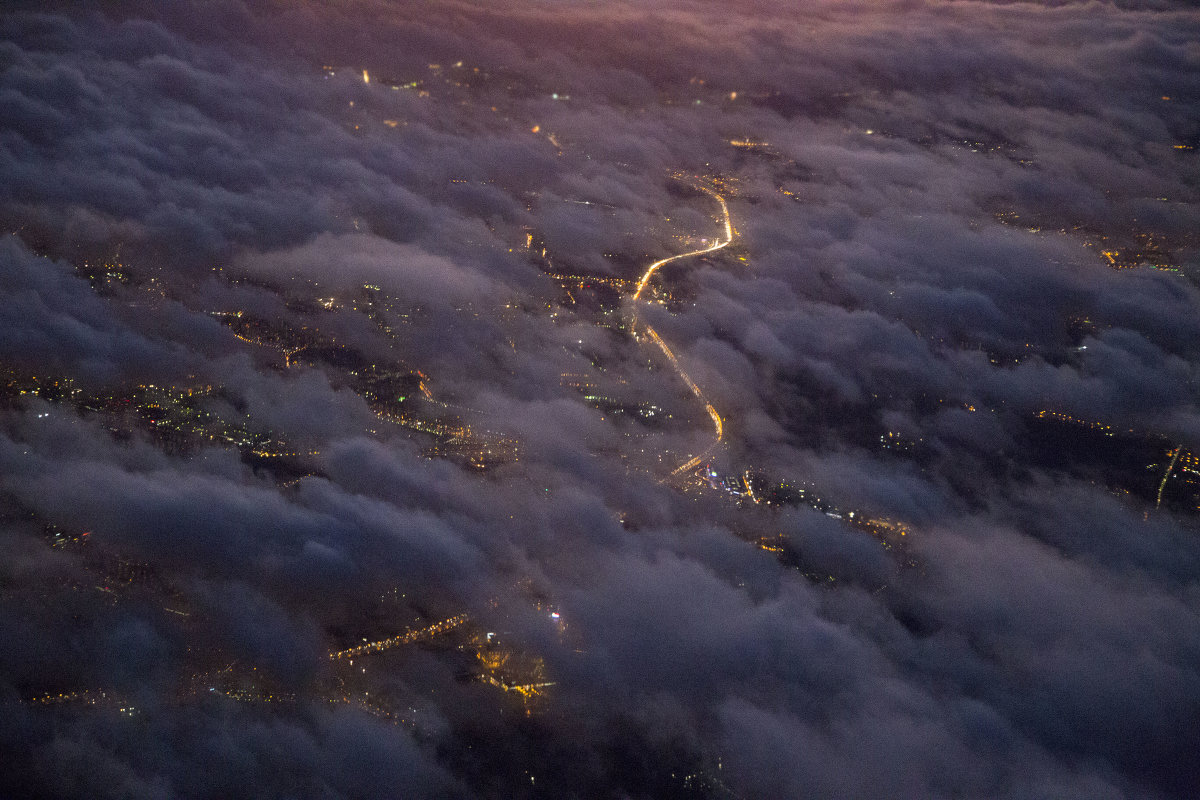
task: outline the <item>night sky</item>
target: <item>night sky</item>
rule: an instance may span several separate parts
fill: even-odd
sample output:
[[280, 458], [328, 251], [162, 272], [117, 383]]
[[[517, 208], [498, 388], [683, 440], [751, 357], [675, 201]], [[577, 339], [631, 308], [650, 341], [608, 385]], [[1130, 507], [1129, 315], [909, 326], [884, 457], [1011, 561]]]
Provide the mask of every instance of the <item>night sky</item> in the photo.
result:
[[1200, 784], [1200, 13], [1183, 0], [527, 0], [232, 0], [107, 3], [5, 2], [0, 31], [0, 797], [229, 798], [1197, 798]]

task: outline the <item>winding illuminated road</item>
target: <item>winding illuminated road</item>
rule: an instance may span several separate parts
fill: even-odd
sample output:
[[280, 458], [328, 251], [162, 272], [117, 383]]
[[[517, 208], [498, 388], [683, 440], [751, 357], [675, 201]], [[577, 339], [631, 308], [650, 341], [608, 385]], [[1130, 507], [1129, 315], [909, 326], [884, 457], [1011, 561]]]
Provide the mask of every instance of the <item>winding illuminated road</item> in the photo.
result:
[[[678, 374], [697, 398], [702, 402], [714, 425], [714, 439], [709, 446], [673, 470], [672, 475], [680, 474], [696, 467], [711, 455], [721, 443], [723, 439], [723, 420], [701, 389], [683, 369], [674, 353], [653, 327], [647, 324], [646, 332], [670, 362]], [[726, 247], [733, 241], [734, 233], [731, 219], [726, 201], [722, 196], [707, 188], [700, 186], [697, 188], [716, 199], [720, 204], [724, 220], [725, 237], [708, 247], [671, 256], [652, 263], [642, 276], [632, 297], [636, 302], [655, 273], [662, 267], [672, 262], [717, 251]]]
[[733, 227], [727, 204], [724, 198], [715, 192], [704, 187], [696, 187], [715, 198], [721, 205], [724, 221], [725, 237], [724, 241], [719, 240], [709, 247], [668, 257], [655, 262], [649, 266], [638, 283], [637, 288], [633, 296], [635, 300], [639, 299], [654, 273], [667, 264], [679, 260], [716, 251], [728, 246], [733, 240]]

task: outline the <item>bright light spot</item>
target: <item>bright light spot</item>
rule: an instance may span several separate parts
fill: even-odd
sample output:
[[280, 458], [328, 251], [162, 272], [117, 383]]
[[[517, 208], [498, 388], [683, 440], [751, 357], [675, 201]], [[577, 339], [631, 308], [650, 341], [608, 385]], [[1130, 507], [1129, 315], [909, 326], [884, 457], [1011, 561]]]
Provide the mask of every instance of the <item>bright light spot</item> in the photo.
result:
[[364, 83], [369, 83], [369, 75], [368, 70], [364, 69], [363, 68], [362, 74]]

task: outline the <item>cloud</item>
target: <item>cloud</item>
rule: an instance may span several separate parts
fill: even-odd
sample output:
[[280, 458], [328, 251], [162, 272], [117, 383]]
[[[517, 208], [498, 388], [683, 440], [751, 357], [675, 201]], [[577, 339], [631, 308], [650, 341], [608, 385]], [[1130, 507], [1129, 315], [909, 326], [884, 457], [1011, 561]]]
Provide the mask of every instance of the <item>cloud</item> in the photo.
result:
[[[1182, 3], [696, 2], [532, 3], [518, 9], [463, 3], [232, 3], [18, 4], [0, 19], [0, 386], [0, 639], [0, 748], [15, 767], [0, 783], [12, 795], [227, 796], [1189, 797], [1200, 716], [1192, 448], [1197, 446], [1196, 114], [1200, 85], [1196, 14]], [[727, 197], [737, 238], [728, 249], [671, 263], [639, 302], [586, 284], [637, 278], [650, 262], [712, 242], [721, 211], [695, 180]], [[453, 632], [342, 663], [328, 653], [460, 615], [471, 619]], [[781, 509], [733, 495], [765, 481], [806, 500]], [[662, 335], [704, 402], [648, 336], [630, 337], [633, 317]], [[670, 475], [695, 454], [727, 483]], [[40, 701], [62, 692], [107, 692], [60, 704]], [[550, 684], [526, 707], [527, 683]]]

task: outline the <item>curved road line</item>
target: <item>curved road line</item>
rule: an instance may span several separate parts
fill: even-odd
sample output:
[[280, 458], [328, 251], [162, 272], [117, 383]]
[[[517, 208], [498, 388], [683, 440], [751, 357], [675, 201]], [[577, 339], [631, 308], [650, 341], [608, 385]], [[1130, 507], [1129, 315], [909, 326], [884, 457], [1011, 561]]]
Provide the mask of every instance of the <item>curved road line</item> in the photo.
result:
[[[672, 471], [672, 476], [694, 468], [711, 455], [723, 440], [723, 420], [717, 411], [700, 388], [682, 368], [675, 355], [658, 333], [647, 323], [646, 331], [670, 362], [678, 374], [693, 393], [704, 405], [714, 425], [714, 440], [708, 447]], [[678, 260], [717, 251], [726, 247], [732, 242], [734, 235], [732, 223], [727, 204], [723, 197], [710, 189], [700, 186], [700, 190], [713, 197], [720, 203], [724, 219], [725, 238], [708, 247], [664, 258], [651, 264], [641, 278], [636, 290], [632, 296], [635, 301], [639, 299], [641, 294], [656, 271], [665, 265]]]
[[633, 296], [634, 301], [639, 299], [650, 279], [657, 270], [663, 266], [674, 261], [719, 250], [729, 245], [733, 239], [733, 231], [731, 219], [725, 199], [715, 192], [704, 187], [696, 187], [713, 197], [721, 204], [724, 219], [725, 239], [709, 247], [668, 257], [655, 262], [649, 266], [640, 280]]

